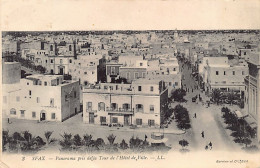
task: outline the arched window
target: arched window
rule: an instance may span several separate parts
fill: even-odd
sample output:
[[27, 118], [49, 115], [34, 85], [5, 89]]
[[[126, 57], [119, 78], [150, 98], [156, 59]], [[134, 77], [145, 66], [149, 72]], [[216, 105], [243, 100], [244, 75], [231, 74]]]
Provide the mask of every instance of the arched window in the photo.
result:
[[72, 51], [72, 47], [73, 46], [69, 45], [69, 51]]
[[53, 51], [53, 45], [50, 46], [50, 51]]
[[130, 104], [126, 103], [123, 104], [123, 109], [124, 111], [128, 111], [130, 108]]
[[10, 108], [10, 114], [15, 115], [16, 115], [16, 109], [12, 108], [11, 110]]
[[103, 102], [99, 102], [98, 105], [98, 111], [105, 111], [105, 103]]

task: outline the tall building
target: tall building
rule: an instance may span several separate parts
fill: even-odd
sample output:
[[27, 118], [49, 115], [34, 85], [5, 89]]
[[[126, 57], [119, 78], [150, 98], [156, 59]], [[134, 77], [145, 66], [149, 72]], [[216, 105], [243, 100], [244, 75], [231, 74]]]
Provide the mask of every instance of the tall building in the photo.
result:
[[249, 70], [249, 74], [245, 79], [245, 91], [246, 89], [245, 96], [245, 109], [249, 115], [250, 116], [245, 118], [252, 127], [257, 127], [257, 138], [260, 143], [260, 140], [260, 93], [260, 50], [258, 47], [258, 53], [256, 54], [251, 54], [249, 58], [248, 64]]
[[139, 79], [132, 82], [132, 84], [101, 83], [91, 88], [87, 88], [83, 90], [83, 119], [84, 123], [92, 124], [109, 125], [115, 125], [119, 124], [123, 125], [152, 126], [159, 126], [163, 121], [162, 117], [167, 108], [168, 94], [164, 81], [144, 79]]

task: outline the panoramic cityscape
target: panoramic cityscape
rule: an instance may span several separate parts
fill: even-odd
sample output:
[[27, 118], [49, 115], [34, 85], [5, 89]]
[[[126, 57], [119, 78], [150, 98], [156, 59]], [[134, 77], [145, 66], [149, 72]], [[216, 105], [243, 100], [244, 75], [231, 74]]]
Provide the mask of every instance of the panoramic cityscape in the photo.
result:
[[2, 32], [2, 147], [3, 153], [39, 153], [46, 152], [61, 153], [65, 152], [78, 153], [118, 153], [179, 152], [183, 153], [197, 151], [213, 152], [211, 151], [259, 152], [260, 134], [260, 30], [177, 30], [117, 31], [82, 31], [22, 32]]

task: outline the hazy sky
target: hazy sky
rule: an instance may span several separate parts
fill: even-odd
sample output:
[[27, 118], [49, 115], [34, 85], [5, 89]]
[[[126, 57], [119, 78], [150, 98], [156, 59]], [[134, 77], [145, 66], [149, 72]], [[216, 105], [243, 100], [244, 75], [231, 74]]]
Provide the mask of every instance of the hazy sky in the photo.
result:
[[141, 1], [133, 0], [127, 0], [123, 1], [115, 0], [106, 0], [108, 1], [98, 0], [94, 2], [77, 0], [20, 0], [2, 0], [1, 19], [2, 30], [50, 30], [125, 30], [168, 29], [256, 29], [260, 29], [260, 0], [237, 0], [233, 1], [229, 0], [174, 0], [170, 1], [146, 0]]

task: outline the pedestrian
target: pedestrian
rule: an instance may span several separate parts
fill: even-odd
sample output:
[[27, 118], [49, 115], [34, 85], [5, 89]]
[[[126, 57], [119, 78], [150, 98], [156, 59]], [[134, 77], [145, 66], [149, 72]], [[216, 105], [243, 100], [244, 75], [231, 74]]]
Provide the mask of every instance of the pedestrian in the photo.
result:
[[208, 145], [206, 145], [205, 148], [205, 150], [208, 150]]
[[201, 132], [202, 138], [204, 138], [204, 131]]
[[194, 115], [194, 118], [196, 118], [196, 112]]
[[209, 144], [210, 150], [212, 149], [212, 145], [211, 140]]

